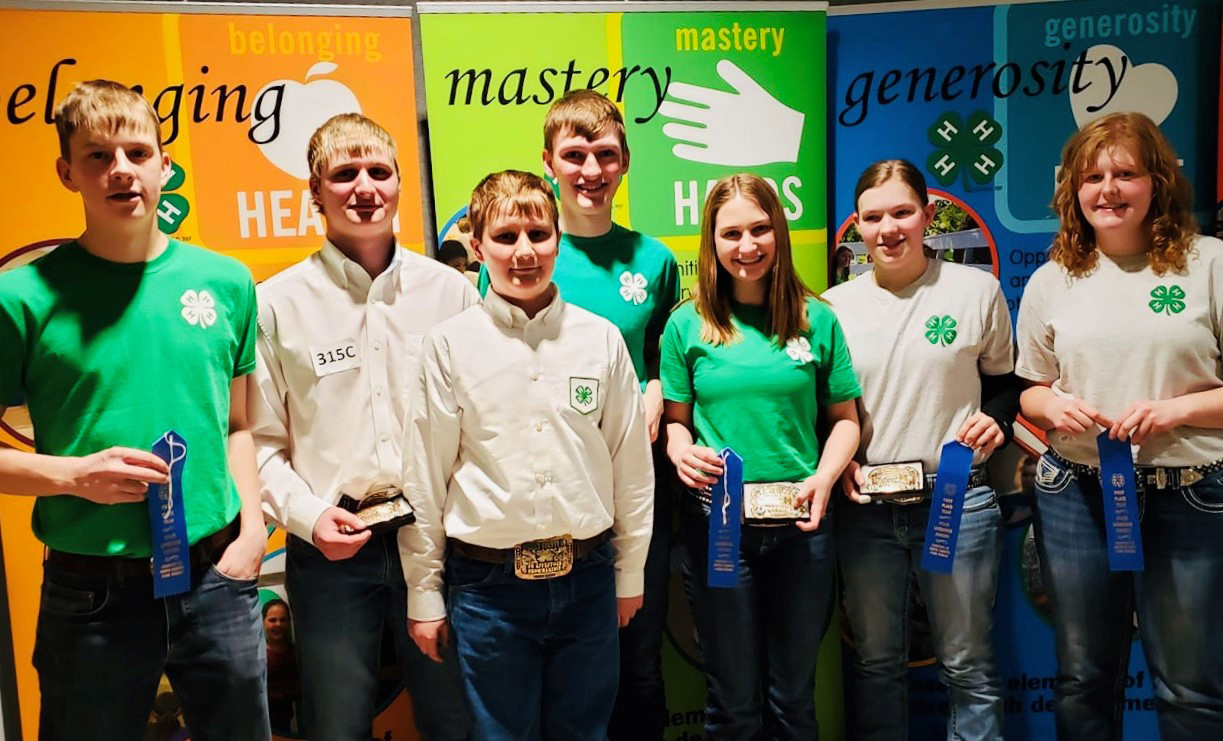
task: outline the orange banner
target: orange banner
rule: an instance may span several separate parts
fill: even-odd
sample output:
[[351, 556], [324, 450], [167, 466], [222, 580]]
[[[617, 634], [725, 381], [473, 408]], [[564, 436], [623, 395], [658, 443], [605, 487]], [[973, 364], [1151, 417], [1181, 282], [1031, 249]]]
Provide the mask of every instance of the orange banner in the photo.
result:
[[[360, 111], [382, 124], [396, 138], [403, 191], [396, 231], [403, 246], [423, 252], [411, 21], [403, 8], [385, 8], [386, 17], [161, 13], [130, 4], [112, 10], [80, 12], [0, 9], [5, 62], [0, 69], [0, 139], [5, 143], [7, 176], [0, 185], [0, 199], [7, 204], [0, 241], [0, 272], [27, 263], [83, 231], [83, 213], [78, 197], [61, 186], [53, 167], [59, 152], [52, 116], [54, 106], [77, 81], [106, 77], [140, 89], [162, 119], [162, 135], [176, 168], [158, 206], [160, 228], [173, 237], [242, 259], [260, 281], [321, 246], [324, 225], [310, 203], [306, 159], [307, 139], [320, 124], [336, 113]], [[37, 738], [38, 689], [30, 662], [39, 597], [41, 547], [30, 532], [30, 500], [0, 496], [0, 514], [24, 737]], [[13, 408], [0, 421], [0, 443], [29, 448], [32, 433], [23, 409]]]

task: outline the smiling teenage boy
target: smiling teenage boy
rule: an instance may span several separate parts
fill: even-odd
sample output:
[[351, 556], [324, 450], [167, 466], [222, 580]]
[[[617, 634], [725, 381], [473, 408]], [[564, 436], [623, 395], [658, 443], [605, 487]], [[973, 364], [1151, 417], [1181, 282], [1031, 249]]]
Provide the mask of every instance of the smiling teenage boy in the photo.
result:
[[419, 518], [407, 537], [413, 545], [409, 568], [411, 635], [425, 653], [432, 655], [446, 638], [448, 614], [478, 739], [604, 739], [617, 682], [617, 627], [627, 624], [642, 603], [643, 571], [652, 522], [653, 475], [640, 391], [629, 353], [617, 329], [606, 320], [564, 301], [551, 279], [558, 247], [557, 211], [551, 189], [536, 175], [508, 170], [484, 178], [471, 197], [472, 246], [486, 266], [491, 286], [483, 304], [438, 325], [425, 339], [422, 369], [408, 423], [407, 490]]
[[24, 397], [33, 423], [36, 453], [0, 448], [0, 492], [35, 496], [34, 532], [47, 546], [34, 655], [41, 695], [40, 739], [139, 738], [143, 734], [163, 670], [179, 696], [195, 740], [269, 739], [265, 686], [265, 656], [256, 581], [266, 546], [253, 445], [246, 421], [247, 376], [255, 365], [255, 294], [250, 272], [235, 260], [167, 238], [158, 229], [156, 210], [162, 186], [172, 174], [169, 156], [161, 147], [158, 117], [144, 98], [118, 83], [98, 80], [78, 84], [55, 109], [61, 154], [55, 165], [62, 185], [82, 197], [85, 232], [31, 264], [0, 276], [0, 403]]
[[407, 637], [407, 593], [397, 533], [404, 518], [378, 516], [399, 508], [406, 385], [414, 379], [422, 335], [438, 322], [478, 302], [473, 286], [452, 268], [399, 247], [393, 227], [401, 186], [394, 141], [382, 127], [360, 114], [342, 114], [329, 119], [312, 136], [307, 151], [312, 196], [325, 221], [327, 241], [321, 250], [259, 286], [260, 361], [254, 419], [265, 510], [289, 532], [286, 548], [286, 587], [294, 610], [297, 645], [301, 661], [305, 729], [311, 738], [333, 741], [366, 741], [371, 737], [379, 675], [379, 645], [385, 622], [395, 637], [419, 732], [426, 741], [465, 739], [468, 729], [455, 661], [434, 664]]
[[665, 440], [659, 439], [662, 397], [658, 363], [660, 340], [667, 318], [680, 297], [679, 272], [675, 257], [660, 241], [613, 223], [613, 199], [629, 167], [630, 157], [623, 118], [617, 106], [601, 93], [586, 89], [571, 91], [553, 104], [544, 120], [542, 160], [546, 174], [555, 182], [559, 193], [561, 238], [553, 279], [568, 301], [615, 323], [626, 342], [644, 399], [647, 425], [654, 452], [656, 479], [655, 521], [646, 567], [644, 605], [632, 622], [620, 632], [621, 667], [618, 694], [609, 732], [612, 741], [660, 741], [667, 717], [661, 663], [662, 638], [665, 625], [669, 571], [668, 552], [675, 470], [665, 458]]

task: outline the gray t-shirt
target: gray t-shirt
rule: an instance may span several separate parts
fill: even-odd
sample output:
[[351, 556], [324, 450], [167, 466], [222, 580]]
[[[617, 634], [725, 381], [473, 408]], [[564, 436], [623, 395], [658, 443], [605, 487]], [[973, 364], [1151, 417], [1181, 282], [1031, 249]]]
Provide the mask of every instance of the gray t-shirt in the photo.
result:
[[839, 318], [861, 386], [862, 440], [857, 460], [872, 464], [921, 460], [928, 473], [936, 470], [942, 446], [953, 439], [965, 420], [981, 408], [980, 373], [999, 376], [1013, 369], [1012, 328], [1008, 309], [997, 279], [978, 269], [930, 258], [925, 272], [910, 285], [895, 293], [877, 285], [872, 271], [824, 293]]
[[[1019, 361], [1016, 374], [1033, 381], [1049, 383], [1057, 396], [1083, 399], [1113, 420], [1133, 401], [1167, 399], [1223, 386], [1220, 346], [1223, 317], [1223, 292], [1223, 242], [1215, 238], [1198, 236], [1189, 254], [1186, 270], [1158, 275], [1150, 268], [1145, 255], [1115, 258], [1100, 253], [1097, 267], [1085, 277], [1072, 278], [1062, 266], [1049, 262], [1034, 272], [1023, 295], [1018, 322]], [[1181, 427], [1149, 439], [1136, 450], [1135, 462], [1147, 465], [1191, 466], [1223, 459], [1223, 430]], [[1098, 465], [1095, 437], [1101, 430], [1097, 427], [1078, 435], [1050, 433], [1050, 444], [1059, 454], [1074, 462]]]

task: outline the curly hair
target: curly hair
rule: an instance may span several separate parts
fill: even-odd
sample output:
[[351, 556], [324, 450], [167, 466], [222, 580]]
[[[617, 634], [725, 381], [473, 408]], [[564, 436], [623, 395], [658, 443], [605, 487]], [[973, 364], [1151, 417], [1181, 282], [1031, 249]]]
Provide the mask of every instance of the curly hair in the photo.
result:
[[1078, 191], [1084, 173], [1094, 166], [1101, 152], [1117, 148], [1128, 151], [1152, 182], [1152, 199], [1144, 224], [1149, 245], [1148, 257], [1151, 267], [1158, 274], [1185, 269], [1187, 254], [1198, 228], [1191, 211], [1192, 197], [1191, 186], [1179, 167], [1176, 154], [1164, 135], [1153, 121], [1141, 113], [1128, 112], [1107, 115], [1089, 123], [1070, 137], [1063, 147], [1052, 206], [1062, 224], [1049, 251], [1050, 259], [1067, 269], [1072, 276], [1080, 277], [1093, 271], [1098, 259], [1094, 230], [1087, 221], [1078, 201]]

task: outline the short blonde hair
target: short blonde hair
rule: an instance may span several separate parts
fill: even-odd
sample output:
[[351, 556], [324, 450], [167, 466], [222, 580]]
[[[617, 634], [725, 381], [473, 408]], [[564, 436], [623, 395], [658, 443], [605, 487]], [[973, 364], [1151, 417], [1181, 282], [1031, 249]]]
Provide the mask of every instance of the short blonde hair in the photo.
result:
[[508, 214], [524, 215], [535, 218], [547, 219], [552, 223], [555, 230], [559, 231], [559, 216], [555, 196], [551, 187], [540, 177], [531, 173], [514, 170], [506, 170], [501, 172], [493, 173], [483, 178], [472, 193], [468, 214], [471, 223], [473, 239], [482, 240], [489, 221], [497, 215]]
[[96, 79], [77, 83], [54, 109], [54, 120], [58, 136], [61, 156], [66, 160], [70, 159], [70, 138], [78, 131], [114, 134], [127, 128], [152, 132], [160, 152], [161, 144], [160, 120], [152, 106], [142, 95], [119, 83], [108, 80]]
[[597, 138], [610, 128], [618, 138], [624, 155], [628, 154], [624, 120], [617, 106], [601, 93], [588, 89], [577, 89], [569, 92], [553, 104], [546, 115], [544, 125], [544, 150], [552, 152], [556, 137], [567, 129], [589, 140]]
[[[384, 128], [369, 118], [359, 113], [343, 113], [332, 117], [322, 124], [313, 134], [308, 142], [307, 157], [312, 191], [321, 181], [323, 171], [334, 158], [342, 156], [360, 156], [375, 153], [384, 153], [389, 155], [397, 175], [399, 171], [397, 160], [397, 149], [393, 138]], [[315, 207], [321, 206], [315, 197]]]
[[1157, 125], [1144, 114], [1128, 112], [1110, 114], [1089, 123], [1070, 137], [1064, 146], [1052, 205], [1060, 220], [1060, 228], [1050, 249], [1050, 259], [1065, 268], [1072, 276], [1079, 277], [1091, 273], [1097, 262], [1094, 230], [1087, 221], [1078, 200], [1078, 190], [1084, 173], [1095, 166], [1101, 152], [1117, 149], [1127, 151], [1152, 182], [1152, 198], [1144, 225], [1149, 244], [1148, 259], [1154, 272], [1161, 275], [1168, 271], [1181, 271], [1186, 265], [1186, 256], [1195, 238], [1197, 225], [1192, 213], [1192, 188], [1177, 162], [1177, 155]]

